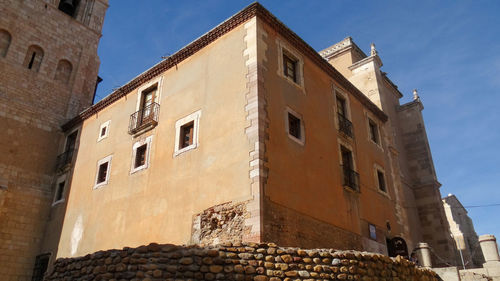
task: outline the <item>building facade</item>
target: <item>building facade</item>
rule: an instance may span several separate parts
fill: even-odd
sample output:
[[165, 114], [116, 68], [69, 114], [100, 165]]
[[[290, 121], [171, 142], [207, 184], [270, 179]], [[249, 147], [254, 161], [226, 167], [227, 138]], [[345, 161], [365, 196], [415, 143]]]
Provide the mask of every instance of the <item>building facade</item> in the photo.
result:
[[467, 211], [455, 195], [450, 194], [442, 199], [442, 200], [446, 215], [450, 228], [450, 232], [456, 244], [456, 246], [461, 256], [461, 265], [466, 268], [478, 268], [482, 267], [485, 261], [481, 249], [479, 242], [479, 238], [474, 228], [473, 223]]
[[[382, 65], [375, 48], [368, 57], [349, 38], [322, 52], [318, 53], [258, 3], [252, 4], [184, 48], [144, 72], [97, 103], [89, 107], [96, 81], [98, 62], [96, 51], [107, 3], [103, 1], [73, 1], [80, 9], [68, 17], [66, 8], [56, 1], [26, 1], [9, 7], [13, 16], [25, 9], [34, 13], [41, 9], [52, 12], [46, 22], [58, 22], [58, 15], [65, 20], [65, 28], [81, 28], [65, 37], [77, 46], [82, 46], [80, 39], [90, 44], [88, 48], [64, 47], [71, 54], [85, 54], [85, 63], [77, 65], [70, 56], [62, 69], [75, 69], [66, 75], [50, 72], [49, 61], [39, 59], [44, 76], [21, 74], [31, 80], [23, 84], [34, 88], [39, 79], [55, 78], [36, 88], [23, 90], [24, 96], [29, 96], [65, 77], [74, 85], [42, 96], [57, 100], [65, 110], [59, 115], [45, 114], [53, 123], [45, 140], [52, 145], [51, 150], [40, 144], [42, 151], [19, 149], [44, 157], [44, 161], [20, 155], [15, 159], [24, 159], [18, 166], [39, 165], [38, 176], [45, 180], [37, 192], [30, 190], [28, 194], [41, 194], [36, 198], [44, 208], [32, 211], [39, 229], [30, 232], [38, 241], [24, 261], [26, 273], [33, 265], [34, 256], [51, 252], [50, 257], [74, 257], [105, 249], [137, 246], [151, 242], [182, 244], [212, 244], [227, 241], [271, 241], [283, 246], [318, 247], [365, 250], [393, 255], [408, 255], [418, 242], [427, 241], [445, 261], [454, 262], [454, 247], [449, 237], [421, 111], [423, 107], [418, 97], [408, 104], [400, 105], [401, 93], [380, 69]], [[15, 178], [20, 173], [15, 171], [4, 177], [8, 186], [1, 191], [2, 220], [13, 225], [15, 208], [24, 208], [14, 198], [15, 186], [25, 181]], [[1, 66], [27, 72], [36, 62], [41, 42], [26, 65], [20, 64], [25, 54], [14, 56], [9, 48]], [[23, 132], [12, 124], [12, 138], [1, 139], [10, 145]], [[2, 95], [17, 87], [8, 79], [2, 82]], [[15, 40], [14, 28], [5, 21], [1, 26]], [[11, 235], [2, 233], [8, 251]], [[4, 259], [7, 266], [16, 266], [12, 260]], [[41, 103], [40, 110], [53, 107]], [[57, 154], [64, 161], [56, 163]]]
[[[71, 161], [71, 154], [76, 145], [73, 141], [65, 143], [61, 125], [92, 104], [99, 64], [97, 49], [108, 0], [61, 1], [55, 0], [2, 0], [0, 6], [0, 103], [1, 152], [0, 163], [0, 274], [2, 280], [30, 280], [36, 266], [35, 275], [41, 271], [55, 258], [65, 209], [65, 202], [70, 179], [61, 169], [56, 173], [57, 160], [64, 162]], [[67, 152], [58, 158], [61, 150]]]

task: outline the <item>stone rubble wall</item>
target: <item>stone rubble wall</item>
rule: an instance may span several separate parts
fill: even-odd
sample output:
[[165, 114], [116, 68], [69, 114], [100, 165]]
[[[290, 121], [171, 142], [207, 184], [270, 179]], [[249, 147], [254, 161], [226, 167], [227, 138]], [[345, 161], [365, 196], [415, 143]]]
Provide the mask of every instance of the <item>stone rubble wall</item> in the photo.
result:
[[378, 254], [354, 251], [338, 251], [330, 249], [317, 249], [309, 250], [279, 247], [273, 243], [228, 243], [215, 246], [178, 246], [170, 244], [162, 245], [154, 243], [136, 248], [129, 248], [101, 251], [78, 258], [63, 258], [56, 261], [53, 271], [47, 275], [45, 280], [200, 280], [253, 280], [257, 281], [302, 280], [351, 280], [374, 281], [436, 281], [440, 278], [431, 270], [419, 268], [413, 263], [399, 257], [391, 258]]

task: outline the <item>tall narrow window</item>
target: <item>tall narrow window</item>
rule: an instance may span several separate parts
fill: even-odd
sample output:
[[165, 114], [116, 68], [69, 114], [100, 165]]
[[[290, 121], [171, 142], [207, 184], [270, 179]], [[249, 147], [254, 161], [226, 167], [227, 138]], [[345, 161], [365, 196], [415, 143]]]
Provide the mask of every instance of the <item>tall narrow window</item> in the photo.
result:
[[6, 30], [0, 29], [0, 57], [5, 57], [9, 48], [11, 41], [11, 35]]
[[62, 181], [57, 183], [55, 195], [54, 199], [54, 203], [57, 203], [63, 200], [64, 198], [65, 185], [65, 181]]
[[374, 143], [378, 144], [380, 143], [378, 127], [376, 123], [373, 120], [369, 119], [368, 118], [369, 124], [368, 122], [369, 128], [369, 133], [370, 141], [371, 139]]
[[181, 149], [189, 146], [193, 144], [194, 120], [182, 126], [181, 127], [181, 138], [179, 142], [180, 146], [179, 149]]
[[337, 95], [336, 97], [337, 109], [337, 113], [342, 116], [346, 118], [346, 103], [345, 99]]
[[32, 281], [43, 281], [45, 272], [47, 271], [48, 266], [50, 258], [51, 253], [46, 253], [48, 254], [44, 254], [36, 256], [35, 263], [32, 276]]
[[289, 78], [290, 79], [295, 82], [297, 82], [297, 60], [295, 59], [290, 55], [284, 52], [283, 55], [283, 64], [284, 76]]
[[385, 180], [384, 173], [382, 171], [378, 170], [377, 169], [377, 173], [378, 187], [380, 191], [387, 192], [387, 190]]
[[27, 68], [36, 72], [38, 72], [40, 68], [43, 59], [44, 53], [41, 47], [35, 45], [31, 45], [28, 49], [23, 65]]
[[60, 60], [57, 66], [56, 71], [55, 77], [54, 79], [63, 83], [66, 84], [68, 83], [71, 75], [72, 70], [72, 66], [70, 62], [66, 60]]
[[348, 113], [347, 111], [346, 100], [338, 95], [336, 97], [337, 114], [338, 122], [338, 128], [340, 132], [344, 135], [349, 137], [352, 138], [354, 137], [353, 130], [352, 122], [348, 119]]
[[352, 153], [349, 149], [341, 145], [342, 174], [343, 178], [343, 185], [357, 191], [359, 191], [359, 175], [358, 173], [354, 171], [354, 165]]
[[110, 155], [98, 161], [97, 166], [97, 170], [95, 183], [94, 188], [95, 189], [107, 184], [109, 181], [111, 165], [112, 155]]

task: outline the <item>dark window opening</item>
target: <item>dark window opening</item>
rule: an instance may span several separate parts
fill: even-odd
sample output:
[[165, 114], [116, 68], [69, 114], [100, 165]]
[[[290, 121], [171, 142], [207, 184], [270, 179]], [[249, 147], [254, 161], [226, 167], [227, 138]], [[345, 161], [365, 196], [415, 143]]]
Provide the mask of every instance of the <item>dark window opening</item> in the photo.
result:
[[346, 103], [345, 99], [342, 98], [338, 96], [336, 97], [337, 107], [337, 113], [340, 115], [344, 117], [348, 117], [346, 115]]
[[301, 120], [292, 114], [290, 113], [288, 113], [288, 120], [289, 130], [289, 134], [298, 139], [301, 139]]
[[75, 13], [79, 3], [79, 0], [61, 0], [59, 4], [58, 9], [70, 16], [73, 17], [75, 16]]
[[136, 149], [136, 153], [134, 165], [134, 168], [137, 168], [142, 166], [146, 164], [146, 158], [147, 148], [147, 144], [144, 144]]
[[105, 125], [101, 130], [101, 132], [100, 136], [103, 137], [106, 133], [107, 128]]
[[49, 253], [46, 254], [38, 255], [35, 260], [35, 265], [33, 270], [32, 281], [43, 281], [44, 277], [44, 273], [45, 274], [47, 270], [50, 257]]
[[377, 170], [377, 174], [379, 189], [384, 192], [386, 192], [386, 186], [383, 172]]
[[348, 169], [353, 170], [353, 163], [352, 152], [348, 149], [343, 146], [341, 146], [342, 164], [345, 169]]
[[352, 190], [359, 191], [359, 175], [358, 173], [354, 171], [354, 166], [352, 153], [350, 150], [343, 146], [341, 146], [342, 169], [342, 173], [343, 185], [348, 187], [352, 189]]
[[194, 121], [191, 122], [186, 124], [180, 127], [180, 136], [179, 149], [181, 149], [189, 146], [193, 144], [194, 123], [194, 122]]
[[30, 60], [28, 65], [28, 69], [32, 69], [35, 59], [36, 55], [36, 52], [33, 52]]
[[28, 48], [28, 49], [23, 65], [27, 68], [36, 72], [38, 72], [40, 68], [43, 59], [44, 53], [42, 49], [39, 46], [33, 45]]
[[65, 183], [64, 181], [62, 182], [60, 182], [57, 187], [56, 193], [55, 202], [59, 201], [63, 199]]
[[109, 162], [106, 162], [99, 165], [97, 181], [97, 184], [105, 182], [107, 177], [108, 169]]
[[283, 63], [284, 75], [292, 80], [292, 81], [297, 82], [297, 60], [292, 58], [288, 55], [284, 53], [283, 56]]
[[378, 144], [379, 144], [379, 138], [377, 125], [371, 120], [369, 120], [369, 125], [370, 139], [374, 142]]

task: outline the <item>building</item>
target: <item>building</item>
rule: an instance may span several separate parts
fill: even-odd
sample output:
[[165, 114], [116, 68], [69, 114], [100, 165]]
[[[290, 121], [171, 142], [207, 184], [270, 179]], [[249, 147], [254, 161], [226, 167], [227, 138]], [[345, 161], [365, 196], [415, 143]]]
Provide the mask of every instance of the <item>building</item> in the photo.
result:
[[[227, 241], [271, 241], [283, 246], [318, 247], [365, 250], [395, 255], [408, 255], [418, 242], [425, 241], [448, 262], [455, 263], [454, 247], [449, 235], [421, 112], [423, 106], [417, 94], [412, 102], [400, 106], [401, 93], [380, 69], [382, 63], [374, 47], [368, 57], [349, 38], [319, 53], [312, 48], [258, 3], [250, 5], [176, 53], [147, 70], [97, 103], [89, 107], [96, 81], [98, 62], [96, 50], [107, 2], [98, 0], [69, 2], [77, 4], [76, 18], [68, 17], [57, 1], [26, 1], [7, 8], [13, 19], [0, 25], [13, 40], [1, 65], [30, 80], [18, 86], [9, 80], [3, 81], [1, 91], [26, 87], [20, 96], [29, 96], [55, 84], [48, 59], [41, 62], [43, 76], [28, 72], [38, 60], [28, 59], [28, 65], [20, 64], [26, 53], [16, 42], [15, 28], [9, 24], [20, 11], [51, 11], [46, 22], [65, 22], [64, 28], [80, 28], [67, 37], [74, 45], [62, 47], [70, 54], [85, 54], [87, 65], [79, 65], [69, 56], [71, 88], [42, 95], [58, 102], [66, 109], [64, 113], [31, 118], [49, 124], [50, 137], [36, 136], [21, 149], [44, 159], [34, 159], [29, 155], [16, 155], [22, 162], [17, 167], [39, 166], [38, 177], [45, 180], [37, 192], [28, 187], [16, 188], [18, 171], [10, 172], [6, 188], [1, 191], [2, 211], [13, 212], [36, 200], [27, 196], [25, 205], [15, 202], [15, 190], [24, 190], [24, 195], [36, 196], [42, 206], [27, 225], [39, 225], [29, 233], [39, 238], [25, 258], [22, 273], [30, 270], [36, 255], [51, 253], [50, 257], [73, 257], [105, 249], [143, 245], [151, 242], [183, 244], [209, 244]], [[23, 132], [14, 125], [10, 127], [12, 137], [3, 139], [9, 149]], [[29, 147], [41, 140], [53, 144], [53, 151], [40, 144], [38, 151]], [[1, 264], [14, 267], [21, 263], [5, 258]], [[17, 214], [9, 214], [1, 218], [13, 224]], [[59, 107], [41, 102], [39, 111]], [[2, 233], [5, 245], [15, 245], [6, 234]], [[20, 109], [31, 113], [29, 106], [20, 102]], [[22, 55], [14, 56], [12, 48], [19, 48]], [[34, 86], [39, 80], [47, 81], [42, 86]], [[90, 43], [83, 49], [80, 39]], [[22, 113], [14, 113], [12, 119], [17, 120]]]
[[463, 262], [462, 266], [466, 268], [477, 268], [482, 267], [483, 263], [485, 262], [482, 254], [479, 242], [479, 238], [475, 231], [472, 220], [468, 215], [467, 211], [454, 194], [450, 194], [442, 199], [446, 215], [450, 228], [451, 235], [455, 241], [457, 249], [459, 250]]
[[[0, 128], [2, 132], [0, 139], [0, 251], [0, 274], [2, 280], [30, 280], [36, 263], [34, 281], [41, 277], [39, 272], [44, 270], [50, 260], [54, 260], [65, 210], [65, 198], [70, 179], [63, 173], [55, 173], [56, 162], [70, 160], [75, 144], [70, 136], [65, 144], [61, 125], [92, 104], [99, 64], [97, 49], [108, 0], [61, 1], [55, 0], [4, 0], [0, 5], [0, 110]], [[61, 151], [67, 151], [58, 157]]]

